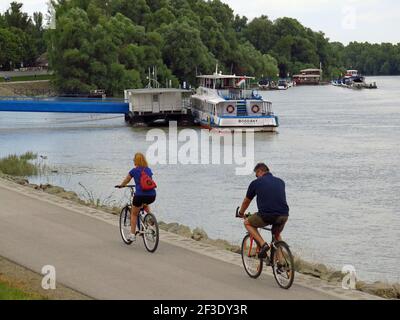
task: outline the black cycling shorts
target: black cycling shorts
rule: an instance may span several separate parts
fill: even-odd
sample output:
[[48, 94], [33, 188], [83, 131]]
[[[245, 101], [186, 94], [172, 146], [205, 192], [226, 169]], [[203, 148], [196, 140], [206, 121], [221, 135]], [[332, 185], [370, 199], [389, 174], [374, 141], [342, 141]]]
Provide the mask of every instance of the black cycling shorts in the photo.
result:
[[144, 205], [149, 205], [155, 202], [156, 198], [156, 196], [137, 196], [135, 195], [132, 201], [132, 205], [135, 207], [141, 208]]

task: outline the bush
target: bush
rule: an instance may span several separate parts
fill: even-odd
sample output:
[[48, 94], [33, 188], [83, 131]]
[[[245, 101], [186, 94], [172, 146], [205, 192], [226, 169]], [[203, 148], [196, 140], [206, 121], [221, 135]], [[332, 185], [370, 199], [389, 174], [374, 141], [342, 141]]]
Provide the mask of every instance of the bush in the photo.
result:
[[15, 155], [10, 155], [4, 158], [0, 158], [0, 172], [10, 175], [15, 176], [30, 176], [37, 175], [39, 170], [37, 165], [28, 161], [32, 160], [37, 159], [37, 155], [31, 152], [28, 152], [24, 154], [19, 156]]

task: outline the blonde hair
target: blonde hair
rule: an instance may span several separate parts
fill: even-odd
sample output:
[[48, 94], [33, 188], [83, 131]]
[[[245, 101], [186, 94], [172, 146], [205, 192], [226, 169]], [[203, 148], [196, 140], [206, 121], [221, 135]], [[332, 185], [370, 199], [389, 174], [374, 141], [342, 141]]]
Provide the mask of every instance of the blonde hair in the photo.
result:
[[134, 157], [134, 165], [137, 167], [148, 167], [148, 163], [145, 157], [142, 153], [136, 153]]

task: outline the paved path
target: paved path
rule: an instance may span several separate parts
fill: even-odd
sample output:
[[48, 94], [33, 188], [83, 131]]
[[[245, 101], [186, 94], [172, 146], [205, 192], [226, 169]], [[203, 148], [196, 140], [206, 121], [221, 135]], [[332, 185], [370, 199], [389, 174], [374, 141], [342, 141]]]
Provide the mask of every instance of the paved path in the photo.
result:
[[[52, 265], [56, 267], [58, 281], [63, 284], [96, 299], [331, 299], [336, 296], [295, 284], [291, 290], [287, 291], [278, 288], [273, 278], [265, 273], [259, 280], [251, 280], [239, 265], [227, 262], [184, 248], [183, 242], [175, 246], [165, 233], [161, 235], [167, 242], [162, 241], [156, 254], [147, 254], [141, 241], [135, 246], [127, 246], [122, 243], [115, 222], [109, 224], [105, 219], [101, 219], [77, 212], [80, 206], [71, 204], [71, 209], [45, 199], [52, 196], [32, 190], [27, 192], [15, 191], [0, 180], [0, 255], [37, 272], [45, 265]], [[82, 212], [88, 209], [82, 206]]]

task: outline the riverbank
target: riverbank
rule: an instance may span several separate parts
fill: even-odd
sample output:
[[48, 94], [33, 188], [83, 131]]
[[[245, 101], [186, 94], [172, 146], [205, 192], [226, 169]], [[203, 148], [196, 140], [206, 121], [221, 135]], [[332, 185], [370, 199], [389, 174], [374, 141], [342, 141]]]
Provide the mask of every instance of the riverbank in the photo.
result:
[[[75, 192], [67, 191], [62, 188], [48, 184], [44, 185], [40, 185], [30, 184], [28, 180], [24, 178], [9, 176], [0, 173], [0, 178], [6, 179], [17, 183], [21, 185], [48, 193], [64, 199], [68, 200], [115, 215], [119, 214], [120, 208], [102, 205], [93, 201], [86, 201], [81, 199]], [[210, 239], [205, 231], [199, 228], [192, 230], [188, 227], [177, 223], [168, 223], [160, 222], [160, 228], [165, 231], [209, 245], [238, 254], [240, 254], [240, 247], [231, 244], [227, 241], [222, 239]], [[312, 263], [304, 261], [300, 257], [296, 257], [295, 262], [296, 268], [299, 273], [323, 280], [335, 285], [340, 286], [344, 275], [339, 271], [333, 270], [322, 264]], [[389, 299], [400, 299], [400, 285], [396, 284], [393, 285], [381, 282], [371, 283], [359, 282], [357, 284], [357, 290]]]
[[29, 96], [40, 96], [38, 97], [46, 96], [44, 97], [50, 96], [54, 96], [56, 93], [54, 89], [51, 84], [51, 80], [30, 80], [28, 76], [27, 78], [23, 78], [23, 81], [4, 82], [0, 82], [0, 96], [8, 97]]

